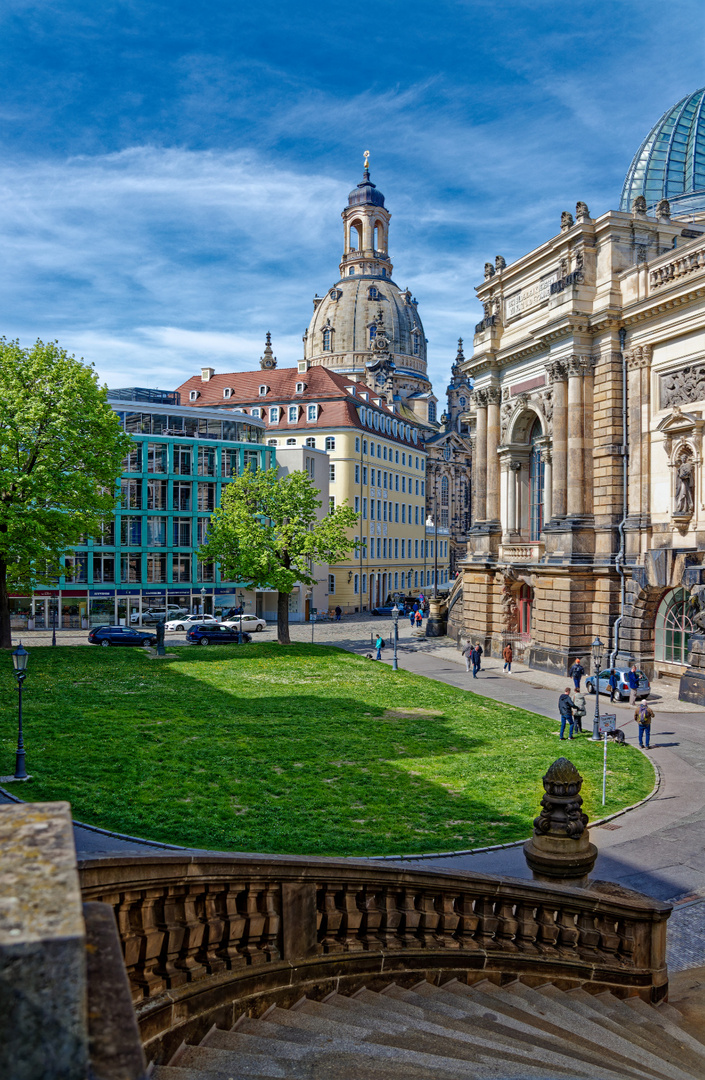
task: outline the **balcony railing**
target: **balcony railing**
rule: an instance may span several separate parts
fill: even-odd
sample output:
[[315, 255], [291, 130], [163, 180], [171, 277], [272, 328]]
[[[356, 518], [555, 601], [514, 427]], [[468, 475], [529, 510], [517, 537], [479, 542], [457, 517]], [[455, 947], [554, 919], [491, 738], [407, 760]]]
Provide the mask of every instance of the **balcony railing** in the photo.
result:
[[705, 268], [705, 246], [678, 254], [660, 266], [651, 269], [649, 276], [650, 288], [655, 289], [699, 270]]
[[540, 560], [544, 553], [544, 545], [543, 541], [534, 541], [530, 542], [513, 544], [505, 544], [501, 545], [501, 558], [508, 561], [521, 562], [536, 562]]

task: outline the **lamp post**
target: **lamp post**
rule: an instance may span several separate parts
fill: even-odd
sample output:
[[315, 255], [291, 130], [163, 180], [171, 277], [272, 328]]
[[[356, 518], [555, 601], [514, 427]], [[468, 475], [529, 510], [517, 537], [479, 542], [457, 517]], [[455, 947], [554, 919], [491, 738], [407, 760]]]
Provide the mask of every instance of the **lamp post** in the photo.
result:
[[396, 602], [392, 610], [393, 628], [393, 650], [392, 669], [397, 672], [398, 669], [397, 653], [398, 635], [398, 626], [400, 611]]
[[434, 497], [434, 580], [433, 599], [437, 598], [438, 564], [438, 506], [437, 497]]
[[207, 594], [205, 586], [200, 590], [201, 600], [201, 615], [205, 614], [205, 598]]
[[12, 654], [13, 664], [18, 686], [18, 736], [14, 780], [28, 780], [25, 764], [25, 752], [23, 738], [22, 713], [22, 688], [25, 677], [29, 653], [25, 650], [20, 642], [17, 649]]
[[591, 646], [593, 665], [593, 670], [595, 697], [595, 711], [593, 721], [593, 732], [591, 737], [591, 741], [600, 741], [599, 726], [599, 676], [602, 657], [605, 646], [597, 636]]
[[[56, 646], [56, 632], [57, 612], [57, 608], [53, 606], [50, 601], [51, 612], [52, 618], [52, 646]], [[58, 598], [57, 600], [57, 607], [58, 605]]]

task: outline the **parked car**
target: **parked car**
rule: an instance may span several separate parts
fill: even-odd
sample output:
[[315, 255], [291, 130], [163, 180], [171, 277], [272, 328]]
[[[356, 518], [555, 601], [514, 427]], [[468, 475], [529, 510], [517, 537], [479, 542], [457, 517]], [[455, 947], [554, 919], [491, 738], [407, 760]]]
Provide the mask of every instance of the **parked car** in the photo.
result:
[[136, 623], [140, 622], [145, 623], [155, 623], [163, 619], [172, 620], [187, 616], [189, 613], [187, 608], [181, 608], [171, 604], [166, 610], [163, 608], [151, 608], [144, 610], [141, 614], [138, 612], [131, 614], [131, 622]]
[[[630, 693], [627, 677], [629, 669], [614, 669], [617, 677], [617, 692], [615, 696], [618, 701], [628, 700]], [[642, 671], [636, 670], [639, 678], [639, 684], [636, 694], [637, 699], [647, 698], [650, 694], [650, 683]], [[609, 680], [610, 668], [599, 673], [599, 694], [610, 694]], [[595, 693], [594, 676], [588, 676], [585, 681], [586, 688], [591, 693]]]
[[197, 623], [202, 623], [209, 622], [215, 624], [219, 621], [212, 615], [188, 615], [168, 620], [165, 625], [165, 629], [171, 631], [173, 630], [180, 631], [186, 630]]
[[221, 620], [221, 624], [230, 628], [240, 629], [251, 632], [260, 632], [267, 628], [266, 620], [253, 614], [243, 614], [243, 615]]
[[249, 643], [252, 639], [249, 634], [216, 622], [208, 622], [191, 625], [187, 632], [187, 639], [190, 643], [203, 645], [229, 643]]
[[[384, 605], [371, 608], [371, 615], [391, 615], [393, 611], [395, 605]], [[405, 613], [403, 607], [399, 606], [400, 615]]]
[[95, 627], [90, 630], [88, 636], [88, 643], [105, 647], [112, 646], [153, 646], [157, 644], [156, 635], [151, 632], [138, 630], [132, 627], [110, 625]]

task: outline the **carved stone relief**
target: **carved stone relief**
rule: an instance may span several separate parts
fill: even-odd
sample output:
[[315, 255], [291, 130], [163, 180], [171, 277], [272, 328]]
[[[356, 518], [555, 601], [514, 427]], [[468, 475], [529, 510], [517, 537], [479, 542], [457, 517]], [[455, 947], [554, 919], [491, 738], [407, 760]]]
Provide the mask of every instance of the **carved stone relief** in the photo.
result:
[[667, 408], [705, 400], [705, 363], [698, 363], [660, 376], [660, 408]]

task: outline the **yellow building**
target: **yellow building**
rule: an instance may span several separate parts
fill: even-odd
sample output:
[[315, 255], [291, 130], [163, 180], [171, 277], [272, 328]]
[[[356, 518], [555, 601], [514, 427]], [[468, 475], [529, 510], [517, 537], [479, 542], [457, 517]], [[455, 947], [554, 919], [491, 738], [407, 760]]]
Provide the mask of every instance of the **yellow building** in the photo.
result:
[[[418, 427], [400, 416], [396, 408], [371, 392], [368, 387], [320, 366], [308, 368], [304, 360], [297, 368], [278, 369], [268, 341], [259, 371], [221, 374], [208, 367], [179, 387], [182, 402], [200, 406], [236, 408], [266, 422], [266, 443], [282, 450], [303, 445], [327, 452], [328, 492], [331, 507], [346, 501], [359, 514], [359, 524], [352, 538], [360, 540], [360, 549], [345, 562], [329, 567], [327, 597], [329, 610], [339, 605], [345, 612], [364, 611], [383, 603], [393, 593], [417, 595], [432, 588], [434, 571], [438, 568], [439, 585], [448, 582], [448, 537], [426, 528], [426, 453]], [[433, 545], [439, 542], [438, 562]]]

